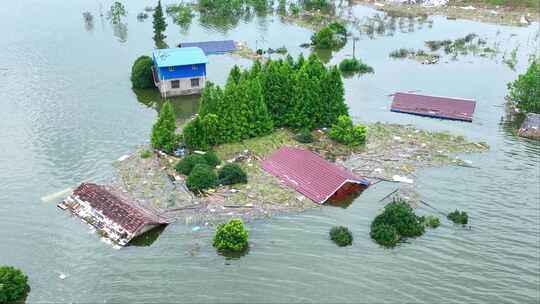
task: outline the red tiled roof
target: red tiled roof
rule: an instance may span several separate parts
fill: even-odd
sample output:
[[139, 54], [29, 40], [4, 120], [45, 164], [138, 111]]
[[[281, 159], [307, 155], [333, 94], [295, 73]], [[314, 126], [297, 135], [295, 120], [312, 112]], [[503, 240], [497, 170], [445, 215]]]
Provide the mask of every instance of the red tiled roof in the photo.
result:
[[131, 233], [135, 233], [147, 224], [158, 224], [165, 223], [155, 215], [138, 207], [133, 206], [126, 200], [110, 191], [106, 187], [91, 183], [83, 183], [74, 190], [73, 195], [84, 201], [88, 202], [93, 208], [102, 212], [104, 216], [110, 219]]
[[432, 117], [459, 120], [472, 122], [474, 112], [476, 103], [474, 100], [466, 99], [432, 96], [399, 92], [394, 94], [393, 102], [391, 107], [391, 111], [413, 114]]
[[322, 204], [333, 194], [347, 182], [361, 184], [367, 186], [369, 182], [352, 174], [351, 172], [344, 168], [328, 161], [316, 154], [308, 150], [290, 147], [283, 147], [272, 154], [272, 155], [262, 162], [262, 166], [266, 171], [279, 178], [296, 190], [317, 203]]

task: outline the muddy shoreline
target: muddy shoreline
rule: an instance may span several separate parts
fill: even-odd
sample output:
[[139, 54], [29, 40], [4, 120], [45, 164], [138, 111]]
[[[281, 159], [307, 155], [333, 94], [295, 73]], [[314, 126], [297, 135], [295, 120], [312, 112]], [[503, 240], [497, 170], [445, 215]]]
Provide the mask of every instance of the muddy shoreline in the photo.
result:
[[417, 169], [448, 165], [471, 167], [468, 162], [453, 155], [457, 153], [474, 153], [486, 151], [489, 147], [484, 143], [469, 142], [460, 136], [454, 136], [444, 132], [430, 132], [413, 127], [393, 124], [374, 123], [368, 125], [369, 134], [367, 145], [357, 148], [352, 148], [338, 144], [331, 140], [323, 130], [314, 131], [315, 142], [307, 144], [296, 142], [292, 131], [281, 129], [265, 137], [250, 139], [239, 143], [227, 144], [216, 147], [215, 151], [224, 163], [231, 162], [239, 164], [248, 174], [248, 183], [211, 189], [197, 197], [185, 188], [185, 177], [174, 172], [174, 165], [180, 159], [154, 151], [150, 157], [142, 157], [142, 151], [149, 150], [148, 146], [141, 147], [134, 153], [114, 163], [116, 174], [112, 182], [112, 186], [128, 193], [142, 204], [160, 210], [165, 214], [189, 225], [213, 226], [230, 218], [241, 218], [246, 221], [263, 218], [268, 218], [278, 214], [297, 213], [322, 207], [285, 185], [262, 169], [259, 164], [263, 158], [283, 145], [300, 147], [314, 151], [327, 159], [343, 165], [358, 175], [366, 177], [373, 183], [392, 182], [400, 189], [398, 193], [409, 198], [414, 205], [416, 199], [415, 182]]
[[[540, 11], [533, 9], [535, 8], [495, 6], [483, 4], [471, 4], [452, 1], [446, 5], [427, 7], [416, 4], [400, 4], [392, 3], [382, 0], [354, 0], [354, 3], [366, 5], [391, 15], [400, 16], [440, 15], [445, 16], [449, 19], [463, 19], [503, 25], [526, 26], [533, 22], [540, 22]], [[529, 23], [524, 23], [524, 17]]]

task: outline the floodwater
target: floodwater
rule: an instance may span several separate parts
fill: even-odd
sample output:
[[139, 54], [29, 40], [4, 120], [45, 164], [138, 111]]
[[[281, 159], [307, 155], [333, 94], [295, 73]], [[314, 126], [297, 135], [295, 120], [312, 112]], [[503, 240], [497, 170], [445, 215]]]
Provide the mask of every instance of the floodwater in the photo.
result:
[[[527, 55], [534, 52], [538, 23], [521, 29], [433, 16], [424, 24], [404, 22], [393, 31], [376, 31], [373, 36], [358, 33], [357, 56], [375, 68], [375, 73], [345, 80], [348, 104], [355, 118], [365, 121], [382, 121], [413, 124], [421, 128], [445, 130], [490, 144], [490, 152], [463, 156], [477, 168], [449, 167], [423, 170], [414, 177], [421, 197], [442, 211], [465, 210], [470, 214], [470, 228], [456, 227], [443, 218], [441, 227], [389, 251], [369, 240], [369, 224], [383, 205], [377, 201], [396, 187], [382, 182], [364, 193], [347, 208], [333, 207], [250, 222], [251, 250], [239, 259], [229, 259], [217, 254], [211, 245], [212, 230], [204, 228], [193, 233], [192, 226], [181, 223], [168, 226], [150, 247], [133, 246], [116, 251], [89, 232], [87, 227], [54, 206], [57, 199], [42, 201], [43, 197], [87, 181], [104, 182], [112, 176], [111, 162], [147, 141], [160, 102], [151, 94], [135, 94], [131, 89], [129, 77], [132, 61], [141, 54], [148, 54], [153, 46], [151, 18], [139, 23], [135, 16], [153, 1], [129, 1], [122, 27], [114, 29], [101, 14], [110, 6], [110, 1], [5, 1], [0, 10], [0, 133], [0, 264], [16, 265], [29, 275], [31, 288], [27, 303], [238, 302], [413, 303], [538, 303], [540, 299], [540, 143], [516, 137], [511, 126], [503, 121], [506, 84], [526, 69]], [[202, 23], [196, 17], [189, 29], [182, 29], [168, 20], [167, 41], [171, 46], [182, 40], [234, 39], [264, 48], [286, 46], [293, 55], [308, 51], [297, 46], [310, 40], [311, 30], [280, 20], [279, 16], [256, 17], [230, 25]], [[458, 38], [474, 31], [508, 53], [518, 45], [516, 72], [512, 70], [500, 59], [465, 56], [436, 65], [424, 65], [408, 60], [391, 60], [387, 54], [400, 47], [422, 48], [424, 40]], [[429, 94], [477, 98], [478, 102], [473, 123], [454, 122], [390, 113], [388, 94], [398, 90], [416, 90]], [[209, 57], [208, 79], [221, 84], [233, 63], [247, 68], [251, 61], [226, 55]], [[354, 234], [354, 246], [340, 249], [327, 239], [331, 225], [347, 225]], [[197, 98], [175, 100], [178, 116], [187, 117], [197, 110]], [[375, 15], [376, 11], [358, 6], [349, 11], [360, 19]], [[330, 59], [331, 65], [352, 54], [351, 42]], [[93, 12], [94, 22], [86, 25], [81, 14], [85, 11]], [[421, 207], [417, 212], [429, 215], [432, 211]]]

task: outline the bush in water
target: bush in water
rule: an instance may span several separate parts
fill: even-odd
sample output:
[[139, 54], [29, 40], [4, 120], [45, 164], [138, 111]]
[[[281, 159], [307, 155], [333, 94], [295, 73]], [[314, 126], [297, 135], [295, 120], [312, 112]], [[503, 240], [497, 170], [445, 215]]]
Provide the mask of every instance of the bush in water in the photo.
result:
[[[422, 218], [417, 216], [409, 205], [404, 201], [396, 197], [392, 202], [385, 206], [384, 211], [375, 218], [371, 225], [371, 237], [378, 243], [384, 246], [394, 246], [400, 240], [404, 238], [421, 236], [425, 231]], [[394, 229], [397, 236], [397, 240], [395, 240]], [[387, 227], [388, 226], [392, 227], [394, 230]]]
[[213, 239], [213, 246], [221, 251], [228, 251], [237, 252], [245, 250], [248, 246], [248, 233], [245, 229], [243, 223], [240, 219], [231, 219], [229, 222], [220, 224], [217, 229]]
[[373, 73], [374, 71], [372, 67], [355, 58], [348, 58], [350, 59], [345, 59], [339, 64], [339, 68], [341, 72], [346, 73], [358, 73], [362, 74], [367, 73]]
[[509, 91], [509, 99], [517, 104], [518, 108], [525, 112], [540, 113], [540, 63], [538, 58], [533, 58], [526, 73], [519, 75], [518, 79], [508, 84]]
[[23, 297], [29, 289], [27, 282], [28, 280], [27, 276], [23, 274], [21, 270], [10, 266], [0, 266], [0, 303], [6, 303], [19, 300]]
[[151, 68], [153, 63], [151, 58], [148, 56], [141, 56], [137, 58], [132, 67], [131, 76], [131, 80], [133, 88], [138, 89], [146, 89], [154, 87], [154, 83], [152, 74], [152, 70]]
[[349, 229], [347, 227], [341, 226], [336, 226], [331, 229], [329, 233], [331, 240], [335, 242], [339, 247], [347, 246], [351, 245], [353, 240], [353, 236]]
[[457, 210], [455, 210], [455, 211], [448, 214], [447, 218], [453, 222], [457, 224], [459, 224], [466, 225], [468, 222], [468, 215], [467, 213], [463, 211], [461, 212]]

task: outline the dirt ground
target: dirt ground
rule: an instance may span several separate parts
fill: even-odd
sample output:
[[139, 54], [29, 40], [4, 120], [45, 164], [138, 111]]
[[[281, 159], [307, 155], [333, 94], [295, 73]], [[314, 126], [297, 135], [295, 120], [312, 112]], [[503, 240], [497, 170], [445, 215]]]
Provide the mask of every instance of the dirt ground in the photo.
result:
[[453, 156], [457, 153], [470, 153], [486, 151], [489, 147], [484, 143], [473, 143], [460, 136], [455, 136], [442, 132], [429, 132], [409, 126], [377, 123], [368, 125], [368, 139], [366, 145], [356, 148], [351, 148], [337, 143], [330, 139], [324, 130], [313, 131], [315, 141], [305, 145], [294, 140], [294, 135], [290, 130], [281, 129], [267, 136], [246, 140], [242, 142], [222, 145], [215, 148], [215, 152], [224, 162], [236, 162], [247, 172], [249, 183], [207, 190], [203, 195], [195, 196], [185, 188], [185, 177], [174, 172], [174, 166], [179, 159], [156, 152], [145, 158], [143, 152], [150, 147], [142, 147], [127, 158], [114, 164], [117, 173], [112, 185], [128, 193], [141, 202], [161, 210], [166, 215], [189, 224], [212, 226], [229, 218], [241, 218], [246, 221], [258, 218], [270, 217], [276, 214], [295, 212], [322, 207], [299, 193], [288, 187], [266, 172], [260, 166], [260, 161], [283, 145], [302, 147], [314, 151], [327, 159], [341, 164], [361, 176], [367, 177], [372, 183], [391, 182], [399, 186], [401, 194], [409, 197], [414, 201], [415, 194], [414, 187], [415, 171], [420, 168], [445, 165], [470, 166], [467, 162]]
[[354, 0], [355, 3], [367, 4], [379, 10], [392, 15], [401, 16], [439, 15], [445, 16], [449, 19], [464, 19], [506, 25], [528, 25], [523, 23], [524, 16], [529, 22], [540, 21], [540, 13], [537, 9], [529, 7], [523, 7], [497, 6], [475, 3], [465, 0], [456, 0], [450, 1], [448, 5], [433, 7], [426, 7], [414, 4], [408, 5], [391, 3], [383, 0]]

